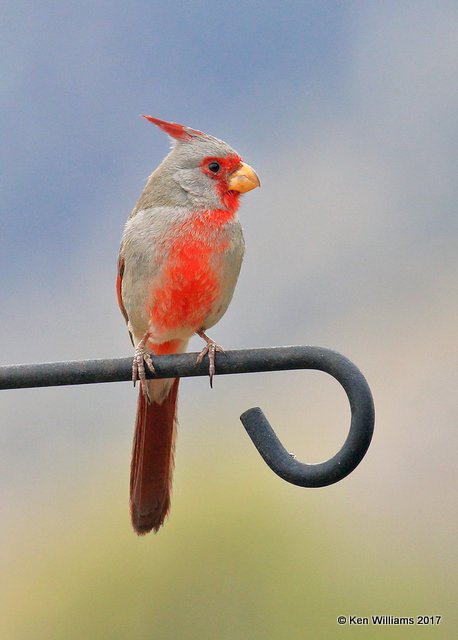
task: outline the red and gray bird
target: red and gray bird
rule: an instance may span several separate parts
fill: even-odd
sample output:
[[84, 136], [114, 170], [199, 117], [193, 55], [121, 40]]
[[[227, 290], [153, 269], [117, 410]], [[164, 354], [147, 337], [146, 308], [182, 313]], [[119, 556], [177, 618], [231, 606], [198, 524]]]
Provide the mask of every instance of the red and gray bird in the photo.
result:
[[259, 186], [259, 180], [253, 169], [243, 162], [239, 154], [223, 141], [194, 129], [150, 116], [143, 116], [170, 136], [172, 143], [171, 151], [148, 179], [144, 189], [124, 228], [118, 263], [117, 289], [119, 305], [125, 319], [135, 350], [133, 365], [133, 381], [140, 380], [140, 384], [130, 476], [130, 503], [132, 524], [138, 535], [158, 530], [169, 512], [176, 431], [176, 406], [179, 379], [146, 379], [145, 367], [154, 372], [152, 356], [185, 352], [191, 335], [196, 334], [203, 338], [205, 345], [198, 358], [199, 363], [207, 354], [209, 361], [210, 384], [215, 372], [215, 352], [223, 350], [205, 332], [219, 321], [227, 309], [233, 295], [244, 253], [244, 239], [237, 213], [241, 193], [247, 192]]

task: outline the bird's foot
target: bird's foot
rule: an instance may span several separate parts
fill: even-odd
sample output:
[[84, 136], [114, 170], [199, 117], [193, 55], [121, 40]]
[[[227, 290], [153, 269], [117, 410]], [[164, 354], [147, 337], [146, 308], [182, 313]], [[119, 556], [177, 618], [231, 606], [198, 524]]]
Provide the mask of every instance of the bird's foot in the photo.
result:
[[151, 356], [146, 350], [146, 344], [149, 338], [149, 334], [148, 332], [138, 344], [135, 349], [132, 367], [132, 380], [135, 387], [137, 380], [140, 380], [142, 390], [149, 402], [151, 401], [148, 388], [145, 370], [145, 364], [151, 373], [155, 373], [155, 369], [152, 360]]
[[197, 364], [200, 364], [205, 356], [208, 354], [209, 364], [209, 368], [210, 388], [213, 384], [213, 377], [215, 374], [215, 353], [218, 352], [225, 354], [225, 350], [212, 339], [207, 336], [202, 330], [196, 333], [205, 340], [206, 344], [205, 346], [199, 354], [197, 358]]

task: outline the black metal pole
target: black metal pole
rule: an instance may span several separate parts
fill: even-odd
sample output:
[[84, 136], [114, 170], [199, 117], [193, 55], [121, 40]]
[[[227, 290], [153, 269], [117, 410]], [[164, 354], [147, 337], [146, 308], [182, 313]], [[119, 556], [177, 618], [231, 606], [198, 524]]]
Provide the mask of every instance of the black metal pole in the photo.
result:
[[[292, 346], [230, 351], [216, 355], [216, 367], [218, 375], [261, 372], [278, 370], [311, 369], [321, 370], [333, 376], [345, 388], [350, 404], [352, 417], [349, 434], [340, 451], [328, 461], [314, 465], [303, 463], [291, 457], [279, 440], [260, 408], [253, 408], [242, 414], [241, 420], [250, 437], [263, 458], [273, 471], [288, 482], [306, 487], [319, 487], [337, 482], [353, 471], [365, 455], [372, 438], [375, 416], [371, 391], [363, 375], [352, 362], [340, 354], [327, 348], [312, 346]], [[132, 358], [122, 358], [0, 366], [0, 389], [9, 389], [123, 381], [132, 380]], [[205, 358], [201, 365], [196, 364], [197, 353], [154, 356], [154, 364], [157, 378], [201, 376], [208, 375], [208, 364]]]

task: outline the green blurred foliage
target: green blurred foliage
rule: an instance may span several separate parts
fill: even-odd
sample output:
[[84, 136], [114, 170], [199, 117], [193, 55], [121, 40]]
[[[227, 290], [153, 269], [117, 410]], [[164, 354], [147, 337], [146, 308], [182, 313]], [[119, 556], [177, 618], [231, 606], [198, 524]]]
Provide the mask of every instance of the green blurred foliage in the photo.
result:
[[9, 640], [96, 639], [248, 639], [252, 640], [355, 637], [355, 629], [336, 625], [337, 615], [393, 615], [442, 614], [446, 619], [435, 630], [417, 627], [364, 627], [364, 638], [453, 638], [456, 627], [451, 619], [456, 603], [447, 573], [451, 554], [440, 559], [428, 552], [428, 541], [409, 549], [396, 521], [384, 525], [384, 514], [377, 515], [377, 506], [371, 513], [358, 513], [351, 504], [348, 511], [337, 489], [310, 491], [286, 485], [268, 472], [248, 448], [246, 457], [214, 461], [200, 456], [183, 462], [176, 475], [174, 503], [169, 520], [159, 534], [136, 538], [129, 525], [126, 502], [126, 469], [115, 468], [101, 455], [106, 471], [85, 470], [77, 493], [69, 495], [69, 486], [55, 487], [47, 505], [30, 510], [21, 527], [15, 521], [15, 552], [2, 574], [1, 599], [5, 609], [0, 621], [0, 636]]

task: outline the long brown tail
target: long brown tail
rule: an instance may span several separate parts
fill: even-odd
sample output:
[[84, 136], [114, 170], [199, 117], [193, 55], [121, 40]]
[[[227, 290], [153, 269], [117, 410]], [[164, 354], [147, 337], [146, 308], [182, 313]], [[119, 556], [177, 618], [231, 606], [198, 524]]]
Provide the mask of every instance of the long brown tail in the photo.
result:
[[176, 409], [179, 378], [174, 381], [169, 393], [160, 405], [153, 401], [150, 405], [140, 387], [132, 455], [130, 482], [130, 504], [132, 524], [134, 529], [138, 535], [146, 534], [153, 529], [156, 533], [164, 521], [170, 508], [172, 476], [174, 463], [174, 451], [176, 431]]

